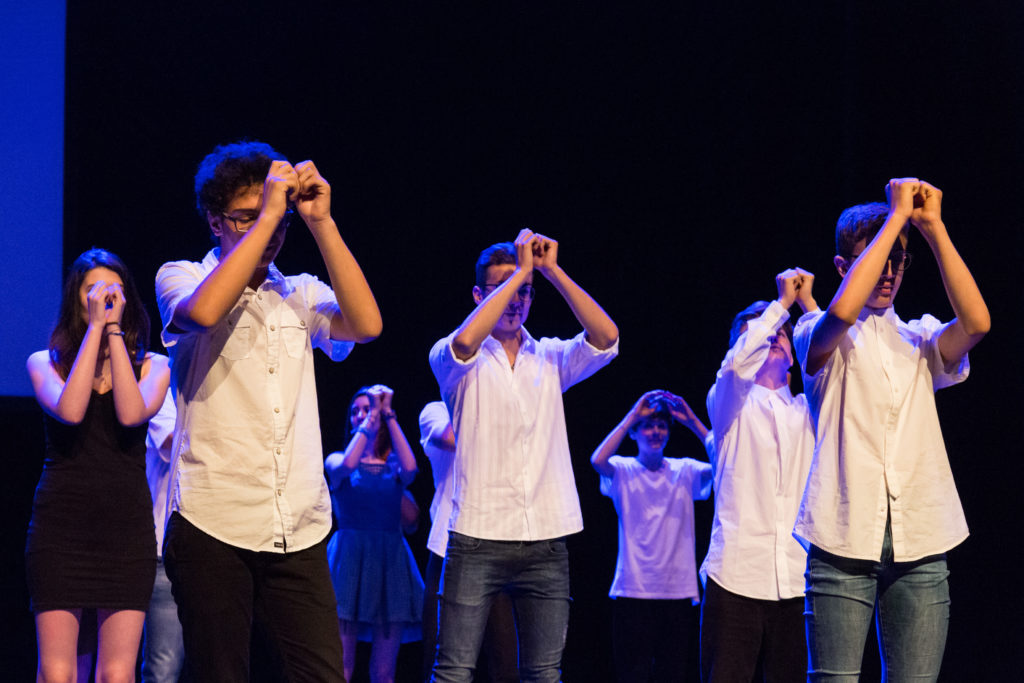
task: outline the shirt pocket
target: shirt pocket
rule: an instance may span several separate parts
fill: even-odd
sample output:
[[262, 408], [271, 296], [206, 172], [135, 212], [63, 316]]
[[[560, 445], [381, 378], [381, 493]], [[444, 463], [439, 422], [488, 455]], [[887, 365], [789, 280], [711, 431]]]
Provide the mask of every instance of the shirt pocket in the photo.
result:
[[288, 355], [293, 358], [303, 358], [309, 344], [309, 335], [307, 323], [290, 310], [282, 312], [281, 321], [281, 332], [283, 344]]
[[232, 316], [227, 320], [227, 324], [222, 328], [224, 336], [219, 355], [225, 359], [234, 361], [248, 358], [252, 352], [253, 340], [252, 328], [248, 320], [241, 321], [236, 317]]

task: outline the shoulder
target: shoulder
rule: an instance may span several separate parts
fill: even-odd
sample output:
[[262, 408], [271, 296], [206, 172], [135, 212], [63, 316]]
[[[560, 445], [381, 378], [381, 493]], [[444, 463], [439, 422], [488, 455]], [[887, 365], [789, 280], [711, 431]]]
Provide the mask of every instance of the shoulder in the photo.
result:
[[38, 373], [53, 369], [49, 348], [34, 352], [30, 355], [26, 362], [26, 367], [30, 373]]
[[170, 361], [168, 357], [164, 355], [152, 352], [147, 352], [142, 365], [143, 372], [154, 371], [160, 371], [169, 370], [170, 365]]

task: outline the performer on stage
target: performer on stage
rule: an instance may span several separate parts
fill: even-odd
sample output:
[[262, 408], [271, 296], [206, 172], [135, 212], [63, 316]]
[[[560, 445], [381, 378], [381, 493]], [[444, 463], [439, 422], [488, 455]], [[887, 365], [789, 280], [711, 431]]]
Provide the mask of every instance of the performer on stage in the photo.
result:
[[350, 681], [355, 668], [357, 640], [372, 642], [369, 677], [376, 683], [394, 683], [399, 645], [421, 639], [420, 623], [423, 594], [423, 581], [402, 531], [401, 511], [406, 486], [414, 480], [418, 470], [415, 457], [392, 408], [393, 391], [382, 384], [358, 390], [350, 403], [347, 420], [351, 437], [345, 451], [330, 453], [325, 462], [338, 529], [328, 544], [328, 555], [344, 652], [345, 677]]
[[[434, 401], [424, 406], [419, 419], [422, 448], [430, 461], [435, 487], [435, 493], [430, 506], [431, 524], [427, 545], [430, 552], [426, 569], [423, 609], [423, 623], [424, 681], [429, 681], [436, 655], [439, 590], [445, 551], [448, 541], [448, 528], [452, 509], [453, 463], [456, 447], [455, 437], [446, 406], [442, 401]], [[491, 683], [515, 683], [520, 680], [518, 665], [518, 645], [513, 604], [507, 592], [501, 592], [495, 596], [487, 621], [476, 673], [478, 679], [483, 671]]]
[[814, 438], [806, 397], [792, 394], [789, 383], [793, 360], [788, 310], [796, 303], [805, 312], [818, 309], [812, 294], [813, 274], [796, 267], [776, 275], [777, 300], [756, 302], [735, 317], [730, 334], [730, 346], [706, 401], [712, 425], [714, 447], [709, 450], [714, 473], [715, 511], [708, 554], [700, 570], [706, 588], [701, 615], [701, 670], [703, 683], [751, 683], [760, 658], [765, 682], [802, 682], [806, 673], [806, 652], [803, 628], [803, 574], [807, 554], [791, 533], [813, 452]]
[[[316, 346], [338, 361], [351, 350], [350, 341], [367, 342], [381, 333], [381, 317], [370, 288], [331, 215], [331, 188], [310, 160], [293, 165], [263, 142], [243, 142], [218, 147], [201, 162], [195, 181], [198, 208], [219, 244], [200, 262], [177, 261], [165, 264], [157, 274], [157, 296], [164, 325], [162, 338], [171, 355], [179, 418], [172, 467], [171, 510], [165, 542], [165, 560], [183, 626], [187, 668], [194, 680], [222, 683], [248, 680], [249, 642], [254, 618], [269, 636], [271, 652], [289, 680], [342, 681], [343, 663], [334, 596], [326, 559], [326, 541], [332, 525], [330, 496], [324, 477], [312, 352]], [[332, 286], [310, 275], [284, 276], [274, 265], [294, 211], [314, 237]]]
[[[471, 681], [492, 600], [501, 590], [510, 589], [515, 604], [520, 650], [520, 676], [529, 681], [558, 681], [569, 612], [568, 554], [564, 537], [582, 530], [582, 519], [570, 460], [561, 393], [608, 363], [618, 352], [618, 328], [600, 306], [566, 274], [557, 261], [558, 242], [523, 228], [514, 243], [501, 243], [484, 250], [476, 264], [476, 284], [472, 293], [477, 306], [453, 333], [435, 343], [429, 360], [450, 413], [456, 437], [453, 507], [441, 592], [440, 625], [434, 681]], [[535, 295], [533, 277], [538, 270], [561, 295], [585, 330], [571, 340], [550, 338], [534, 339], [523, 327]]]
[[[686, 680], [691, 638], [696, 626], [699, 597], [696, 572], [693, 500], [706, 500], [711, 494], [712, 472], [710, 464], [689, 458], [665, 458], [664, 453], [673, 420], [685, 425], [704, 443], [709, 431], [683, 399], [666, 391], [647, 391], [591, 455], [591, 463], [600, 476], [601, 492], [612, 499], [618, 516], [618, 554], [614, 580], [609, 594], [613, 599], [613, 648], [617, 683], [668, 683]], [[614, 455], [627, 434], [637, 443], [637, 457]]]
[[[963, 381], [969, 372], [967, 353], [990, 330], [990, 314], [974, 280], [952, 243], [941, 217], [941, 190], [916, 178], [891, 179], [886, 188], [888, 203], [859, 204], [844, 211], [837, 223], [835, 264], [844, 281], [826, 310], [800, 320], [795, 341], [817, 427], [817, 445], [794, 533], [808, 546], [806, 612], [811, 681], [857, 681], [869, 624], [876, 614], [884, 674], [889, 681], [933, 681], [938, 678], [946, 639], [950, 607], [946, 551], [964, 541], [968, 531], [945, 450], [934, 400], [934, 391]], [[907, 249], [910, 224], [916, 228], [934, 254], [955, 319], [945, 325], [929, 314], [907, 323], [899, 319], [892, 306], [912, 256]]]
[[[84, 612], [95, 610], [98, 633], [96, 678], [107, 681], [133, 681], [144, 618], [153, 587], [156, 558], [151, 503], [146, 481], [145, 444], [147, 421], [159, 410], [169, 383], [168, 358], [148, 352], [149, 320], [126, 266], [116, 255], [102, 249], [91, 249], [75, 259], [65, 280], [59, 316], [48, 348], [30, 355], [27, 366], [37, 400], [45, 413], [46, 457], [35, 495], [26, 548], [27, 581], [36, 623], [39, 655], [37, 681], [75, 681], [79, 635]], [[80, 675], [88, 679], [91, 658], [86, 657]]]

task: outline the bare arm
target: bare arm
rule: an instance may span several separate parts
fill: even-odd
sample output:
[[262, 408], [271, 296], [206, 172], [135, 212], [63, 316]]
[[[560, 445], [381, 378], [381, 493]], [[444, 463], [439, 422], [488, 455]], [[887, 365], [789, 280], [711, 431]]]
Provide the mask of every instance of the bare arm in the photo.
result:
[[[279, 160], [272, 163], [264, 184], [262, 208], [256, 222], [227, 254], [222, 254], [218, 264], [188, 297], [179, 302], [173, 313], [171, 323], [178, 331], [196, 331], [208, 328], [219, 322], [233, 307], [256, 272], [265, 251], [287, 208], [288, 195], [298, 190], [298, 179], [295, 171], [288, 162]], [[214, 231], [228, 229], [226, 225], [219, 223]]]
[[375, 435], [380, 421], [380, 409], [379, 404], [371, 404], [370, 411], [350, 440], [344, 451], [330, 453], [325, 460], [325, 468], [331, 489], [335, 488], [357, 468], [370, 442], [371, 435]]
[[466, 360], [474, 356], [483, 342], [491, 333], [508, 306], [533, 269], [533, 248], [534, 234], [527, 229], [522, 229], [517, 237], [515, 244], [517, 255], [517, 265], [511, 276], [487, 296], [478, 300], [478, 304], [456, 331], [452, 341], [452, 350], [458, 360]]
[[920, 181], [914, 178], [891, 179], [886, 188], [890, 203], [890, 212], [883, 226], [852, 265], [848, 269], [840, 263], [841, 257], [837, 257], [837, 265], [844, 276], [840, 286], [825, 312], [812, 331], [807, 355], [805, 373], [814, 376], [823, 366], [849, 329], [856, 321], [876, 286], [887, 264], [891, 250], [910, 217], [913, 210], [914, 198], [920, 188]]
[[590, 295], [571, 279], [557, 263], [557, 253], [558, 243], [550, 238], [536, 234], [534, 245], [534, 265], [553, 285], [566, 301], [575, 316], [584, 328], [587, 338], [594, 347], [603, 350], [610, 348], [618, 339], [619, 333], [616, 325], [603, 309]]
[[668, 400], [670, 412], [674, 419], [690, 429], [701, 441], [703, 445], [709, 432], [708, 428], [703, 423], [684, 399], [668, 392], [664, 392], [664, 396]]
[[337, 225], [330, 213], [330, 186], [317, 170], [312, 161], [303, 161], [295, 166], [299, 187], [295, 202], [296, 210], [303, 219], [318, 245], [339, 307], [339, 312], [334, 315], [331, 322], [331, 340], [366, 342], [378, 337], [382, 330], [382, 318], [373, 294], [358, 263], [340, 235]]
[[115, 413], [119, 422], [124, 426], [131, 427], [145, 423], [160, 409], [169, 384], [170, 374], [168, 360], [165, 356], [151, 354], [143, 362], [139, 378], [135, 377], [134, 368], [121, 332], [120, 323], [125, 303], [122, 287], [111, 284], [107, 289], [111, 306], [107, 311], [107, 321], [103, 331], [107, 340]]
[[53, 417], [67, 424], [79, 424], [84, 418], [91, 396], [101, 341], [107, 320], [106, 301], [108, 297], [108, 285], [102, 281], [96, 281], [87, 294], [88, 325], [74, 362], [66, 380], [60, 376], [53, 364], [47, 350], [36, 352], [29, 357], [27, 367], [37, 400], [43, 409]]
[[404, 485], [408, 485], [414, 480], [418, 470], [417, 462], [411, 447], [398, 422], [392, 407], [393, 390], [380, 384], [381, 394], [381, 413], [389, 432], [394, 450], [398, 458], [400, 469], [400, 477]]
[[651, 402], [663, 393], [656, 390], [647, 392], [642, 395], [622, 420], [605, 438], [591, 456], [591, 464], [600, 475], [610, 477], [614, 475], [614, 468], [610, 466], [609, 459], [616, 451], [632, 426], [654, 412]]
[[951, 241], [941, 216], [941, 190], [923, 181], [920, 192], [923, 200], [911, 216], [911, 221], [926, 240], [936, 259], [947, 296], [956, 316], [956, 320], [943, 331], [938, 340], [938, 347], [943, 360], [947, 365], [960, 359], [990, 331], [991, 324], [989, 311], [973, 277]]

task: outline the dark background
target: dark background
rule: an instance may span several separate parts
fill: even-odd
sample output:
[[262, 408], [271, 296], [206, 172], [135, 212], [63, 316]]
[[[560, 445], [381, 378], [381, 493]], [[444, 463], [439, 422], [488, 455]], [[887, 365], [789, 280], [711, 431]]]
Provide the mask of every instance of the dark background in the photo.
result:
[[[612, 365], [564, 396], [586, 530], [571, 540], [574, 604], [563, 666], [566, 681], [610, 681], [609, 599], [616, 547], [615, 514], [586, 458], [643, 391], [660, 386], [682, 395], [704, 416], [703, 399], [726, 348], [729, 320], [752, 300], [774, 298], [774, 274], [796, 264], [814, 271], [818, 302], [827, 305], [839, 281], [831, 262], [835, 218], [849, 204], [882, 199], [883, 183], [891, 176], [916, 175], [944, 189], [944, 219], [992, 309], [993, 331], [972, 354], [972, 378], [937, 397], [946, 443], [973, 535], [949, 554], [953, 608], [942, 680], [1008, 680], [1023, 638], [1012, 617], [1023, 608], [1015, 564], [1020, 553], [1021, 401], [1018, 396], [1021, 226], [1021, 46], [1024, 12], [1020, 3], [907, 3], [877, 9], [870, 3], [522, 3], [493, 6], [480, 3], [171, 3], [157, 6], [115, 1], [102, 4], [70, 3], [67, 9], [64, 262], [96, 244], [121, 254], [135, 273], [156, 325], [152, 275], [168, 259], [200, 260], [209, 247], [208, 230], [193, 209], [192, 179], [197, 163], [216, 144], [246, 137], [267, 140], [295, 161], [312, 158], [333, 187], [333, 213], [377, 296], [386, 323], [383, 335], [336, 366], [317, 355], [324, 448], [340, 449], [346, 401], [361, 384], [384, 382], [395, 388], [400, 422], [414, 442], [418, 410], [438, 393], [425, 358], [432, 343], [455, 328], [471, 308], [472, 265], [480, 249], [527, 226], [560, 240], [559, 261], [609, 312], [621, 328], [621, 355]], [[42, 450], [41, 413], [31, 399], [0, 399], [3, 433], [13, 440], [3, 497], [3, 679], [29, 680], [35, 667], [34, 631], [24, 586], [21, 552]], [[896, 305], [904, 320], [928, 311], [945, 320], [952, 316], [933, 258], [916, 234], [909, 247], [916, 255]], [[573, 335], [579, 327], [553, 288], [542, 282], [527, 326], [534, 335]], [[286, 272], [327, 273], [302, 223], [293, 227], [277, 264]], [[712, 504], [697, 503], [697, 561], [706, 551]], [[704, 457], [699, 442], [677, 429], [669, 454]], [[426, 514], [432, 487], [426, 459], [412, 489]], [[412, 681], [418, 665], [418, 645], [404, 647], [398, 676]], [[427, 523], [409, 542], [423, 562]], [[878, 679], [870, 654], [865, 680]]]

